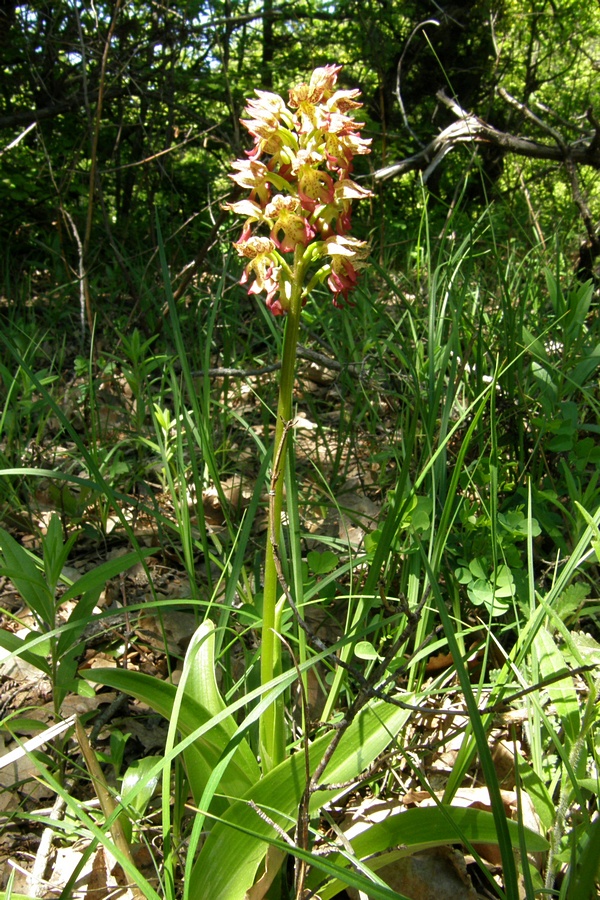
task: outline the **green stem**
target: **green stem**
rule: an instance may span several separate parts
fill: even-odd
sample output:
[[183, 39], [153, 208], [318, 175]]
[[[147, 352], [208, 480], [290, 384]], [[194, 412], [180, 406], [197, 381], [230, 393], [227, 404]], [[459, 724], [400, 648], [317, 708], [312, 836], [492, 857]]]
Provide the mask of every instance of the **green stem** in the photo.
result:
[[[269, 509], [269, 523], [266, 552], [263, 597], [263, 614], [261, 660], [261, 684], [266, 684], [279, 674], [281, 659], [281, 646], [275, 634], [276, 607], [279, 589], [273, 542], [279, 544], [280, 538], [287, 442], [286, 423], [291, 421], [296, 356], [302, 303], [302, 289], [307, 261], [303, 259], [304, 248], [298, 245], [295, 252], [290, 303], [287, 313], [279, 390], [273, 459], [273, 476], [270, 489], [272, 493]], [[265, 773], [282, 761], [285, 755], [285, 736], [282, 699], [278, 698], [262, 715], [260, 723], [260, 749], [263, 769]]]

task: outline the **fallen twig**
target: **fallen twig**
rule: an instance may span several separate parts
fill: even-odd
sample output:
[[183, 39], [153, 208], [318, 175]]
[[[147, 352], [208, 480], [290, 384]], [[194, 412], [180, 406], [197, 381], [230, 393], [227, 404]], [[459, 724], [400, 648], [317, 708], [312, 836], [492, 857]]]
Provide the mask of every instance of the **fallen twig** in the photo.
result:
[[[45, 877], [49, 862], [55, 831], [54, 827], [48, 826], [43, 830], [33, 866], [27, 882], [28, 889], [34, 898], [42, 898], [46, 893], [49, 887]], [[66, 801], [62, 796], [58, 795], [50, 812], [49, 819], [56, 821], [62, 820], [66, 806]]]

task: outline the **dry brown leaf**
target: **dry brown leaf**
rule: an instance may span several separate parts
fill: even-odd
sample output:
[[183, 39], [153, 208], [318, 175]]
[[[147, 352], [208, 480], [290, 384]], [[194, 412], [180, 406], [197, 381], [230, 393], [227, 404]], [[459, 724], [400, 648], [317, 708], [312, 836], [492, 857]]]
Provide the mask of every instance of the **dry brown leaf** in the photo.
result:
[[[390, 888], [414, 900], [477, 900], [478, 896], [472, 884], [467, 871], [464, 856], [460, 851], [450, 847], [440, 847], [414, 854], [397, 860], [379, 869], [376, 873]], [[368, 900], [368, 894], [348, 888], [347, 893], [354, 900]]]
[[141, 615], [135, 633], [153, 648], [164, 652], [166, 643], [168, 652], [173, 655], [183, 656], [192, 637], [197, 627], [196, 617], [191, 613], [187, 613], [175, 610], [166, 610], [159, 616], [151, 612]]
[[91, 871], [85, 891], [80, 895], [87, 900], [113, 900], [133, 900], [134, 896], [131, 889], [123, 886], [122, 869], [106, 848], [100, 846], [95, 853]]
[[283, 861], [285, 857], [285, 853], [277, 848], [269, 846], [265, 859], [265, 871], [256, 883], [246, 892], [244, 900], [263, 900], [274, 879], [281, 867]]
[[[376, 870], [377, 874], [393, 889], [414, 900], [475, 900], [477, 896], [467, 872], [463, 853], [450, 847], [440, 847], [417, 852], [395, 860]], [[344, 827], [345, 837], [351, 840], [371, 825], [396, 815], [401, 815], [407, 806], [395, 798], [386, 801], [367, 799], [353, 810], [349, 827]], [[348, 889], [349, 896], [358, 900], [367, 900], [367, 895], [362, 892]], [[413, 798], [419, 797], [431, 801], [430, 795], [425, 792], [412, 792]]]

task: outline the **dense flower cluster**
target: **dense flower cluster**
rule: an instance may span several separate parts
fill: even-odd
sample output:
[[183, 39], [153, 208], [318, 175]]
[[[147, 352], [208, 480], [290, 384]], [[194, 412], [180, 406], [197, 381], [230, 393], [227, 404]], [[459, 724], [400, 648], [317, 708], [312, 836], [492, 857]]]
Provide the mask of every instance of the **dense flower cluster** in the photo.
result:
[[[352, 200], [367, 198], [372, 194], [351, 180], [353, 158], [370, 152], [370, 140], [360, 137], [360, 131], [364, 123], [357, 122], [347, 114], [363, 105], [356, 101], [359, 90], [334, 90], [341, 66], [328, 65], [313, 72], [309, 82], [297, 85], [289, 91], [289, 104], [277, 94], [256, 90], [256, 99], [249, 100], [242, 122], [253, 137], [254, 146], [245, 159], [234, 161], [231, 177], [239, 186], [250, 191], [249, 197], [226, 207], [246, 218], [240, 239], [234, 244], [240, 256], [248, 260], [241, 283], [254, 279], [248, 289], [251, 294], [265, 292], [267, 305], [275, 315], [281, 315], [288, 309], [291, 295], [292, 271], [284, 255], [305, 247], [305, 260], [317, 263], [318, 268], [306, 289], [306, 295], [315, 284], [326, 279], [336, 305], [347, 300], [368, 253], [367, 244], [350, 236]], [[269, 237], [260, 235], [266, 228]]]

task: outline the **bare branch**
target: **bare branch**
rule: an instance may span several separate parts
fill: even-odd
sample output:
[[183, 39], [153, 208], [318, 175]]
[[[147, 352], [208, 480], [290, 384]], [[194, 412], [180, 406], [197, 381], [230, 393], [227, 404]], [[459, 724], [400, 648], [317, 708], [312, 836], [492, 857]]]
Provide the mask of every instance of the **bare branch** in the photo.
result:
[[498, 88], [499, 96], [516, 109], [524, 116], [539, 127], [542, 130], [547, 132], [555, 141], [565, 156], [568, 152], [567, 147], [562, 135], [535, 114], [524, 104], [519, 101], [506, 91], [503, 87]]
[[11, 128], [16, 126], [27, 125], [45, 120], [73, 110], [83, 106], [83, 98], [80, 94], [69, 100], [54, 104], [50, 106], [41, 108], [18, 111], [8, 115], [0, 117], [0, 129]]
[[440, 23], [435, 19], [430, 18], [418, 24], [411, 33], [405, 45], [397, 67], [397, 72], [396, 93], [400, 109], [405, 127], [412, 137], [420, 143], [415, 133], [409, 123], [403, 102], [401, 85], [402, 77], [402, 69], [406, 53], [412, 40], [418, 32], [429, 24], [439, 26]]
[[25, 130], [6, 146], [2, 149], [0, 149], [0, 156], [12, 149], [20, 143], [32, 129], [36, 127], [36, 123], [34, 122], [25, 128]]
[[454, 113], [458, 120], [442, 131], [421, 151], [403, 160], [374, 172], [375, 179], [381, 181], [416, 170], [424, 172], [425, 181], [445, 156], [459, 144], [478, 143], [496, 146], [507, 152], [531, 158], [548, 160], [564, 163], [570, 159], [574, 165], [586, 165], [600, 170], [600, 138], [592, 114], [588, 112], [588, 119], [593, 123], [595, 131], [586, 137], [567, 144], [557, 132], [528, 110], [528, 117], [533, 119], [553, 136], [554, 143], [548, 144], [529, 138], [503, 132], [488, 124], [476, 115], [465, 110], [454, 100], [441, 91], [435, 96]]
[[337, 14], [321, 11], [312, 10], [304, 12], [296, 10], [292, 5], [266, 10], [258, 10], [255, 12], [234, 16], [216, 18], [209, 21], [210, 27], [218, 27], [222, 26], [235, 27], [266, 19], [274, 20], [303, 19], [330, 21], [337, 19]]

